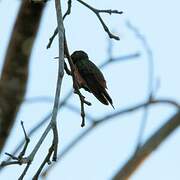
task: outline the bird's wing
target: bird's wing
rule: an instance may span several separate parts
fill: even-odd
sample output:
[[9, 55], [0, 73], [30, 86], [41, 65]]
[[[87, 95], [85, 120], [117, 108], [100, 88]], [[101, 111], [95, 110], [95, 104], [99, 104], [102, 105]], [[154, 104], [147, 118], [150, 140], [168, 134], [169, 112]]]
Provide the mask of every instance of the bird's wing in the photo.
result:
[[88, 60], [84, 60], [77, 64], [77, 68], [80, 75], [84, 80], [85, 81], [87, 86], [90, 90], [96, 97], [96, 98], [104, 104], [107, 105], [110, 103], [113, 107], [113, 103], [111, 98], [107, 92], [105, 88], [107, 88], [105, 79], [101, 71], [97, 68], [95, 64]]
[[89, 88], [91, 87], [92, 89], [96, 90], [98, 87], [98, 89], [102, 89], [107, 88], [106, 83], [106, 81], [102, 73], [94, 63], [88, 60], [86, 60], [80, 63], [83, 63], [82, 69], [81, 67], [78, 67], [78, 70], [83, 79], [85, 80]]

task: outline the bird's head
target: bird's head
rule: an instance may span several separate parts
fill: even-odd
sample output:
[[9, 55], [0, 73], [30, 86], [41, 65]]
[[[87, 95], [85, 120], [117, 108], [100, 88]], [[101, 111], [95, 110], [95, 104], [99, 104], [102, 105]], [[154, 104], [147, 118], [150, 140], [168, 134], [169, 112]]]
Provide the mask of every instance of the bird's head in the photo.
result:
[[78, 51], [74, 51], [71, 56], [71, 57], [73, 61], [73, 63], [75, 63], [79, 60], [86, 59], [88, 59], [88, 57], [87, 53], [83, 52], [85, 51], [80, 50]]

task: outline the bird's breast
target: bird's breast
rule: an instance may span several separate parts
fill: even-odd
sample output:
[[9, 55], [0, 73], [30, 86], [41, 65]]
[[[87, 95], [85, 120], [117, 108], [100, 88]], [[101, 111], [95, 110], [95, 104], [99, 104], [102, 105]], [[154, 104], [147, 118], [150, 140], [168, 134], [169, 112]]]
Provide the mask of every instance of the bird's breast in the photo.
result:
[[75, 78], [79, 86], [79, 88], [84, 87], [82, 86], [86, 85], [86, 83], [82, 76], [80, 74], [76, 66], [75, 67], [74, 72]]

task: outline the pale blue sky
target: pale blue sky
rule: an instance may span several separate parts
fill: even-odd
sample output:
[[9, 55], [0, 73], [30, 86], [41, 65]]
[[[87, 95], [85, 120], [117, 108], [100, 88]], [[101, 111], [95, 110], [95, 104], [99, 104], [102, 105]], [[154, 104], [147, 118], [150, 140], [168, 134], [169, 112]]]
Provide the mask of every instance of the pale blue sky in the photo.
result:
[[[155, 71], [155, 77], [160, 79], [160, 86], [156, 95], [158, 97], [165, 97], [173, 99], [180, 103], [180, 91], [179, 76], [180, 58], [179, 49], [180, 35], [179, 37], [180, 27], [178, 21], [180, 14], [179, 8], [180, 4], [178, 0], [166, 1], [159, 0], [145, 1], [141, 0], [133, 1], [128, 0], [124, 1], [107, 0], [101, 1], [89, 0], [88, 3], [98, 8], [124, 10], [124, 15], [103, 15], [104, 20], [107, 22], [108, 28], [120, 35], [121, 41], [114, 41], [114, 56], [124, 55], [138, 51], [142, 53], [141, 57], [135, 60], [131, 60], [117, 64], [113, 64], [104, 69], [103, 72], [107, 80], [109, 91], [114, 101], [116, 109], [128, 107], [137, 103], [144, 101], [147, 95], [147, 83], [148, 67], [147, 56], [144, 51], [142, 44], [126, 26], [127, 19], [134, 25], [139, 28], [140, 32], [145, 36], [153, 52]], [[57, 179], [68, 180], [109, 180], [119, 167], [123, 164], [133, 151], [136, 144], [139, 125], [142, 115], [142, 111], [138, 111], [125, 116], [120, 117], [99, 127], [93, 131], [67, 154], [49, 174], [48, 179], [53, 180]], [[52, 58], [58, 55], [58, 49], [57, 38], [54, 42], [50, 50], [46, 50], [46, 45], [56, 26], [56, 20], [53, 0], [47, 2], [47, 7], [44, 14], [36, 43], [34, 47], [30, 67], [30, 75], [26, 97], [43, 96], [54, 96], [57, 74], [57, 62]], [[75, 1], [73, 3], [72, 15], [66, 18], [65, 25], [69, 47], [71, 52], [78, 49], [84, 49], [89, 55], [90, 59], [94, 61], [97, 65], [102, 63], [107, 58], [107, 41], [108, 37], [94, 14], [85, 7]], [[169, 180], [180, 180], [179, 164], [180, 134], [179, 129], [154, 152], [135, 173], [130, 180], [154, 180], [158, 179]], [[24, 121], [27, 131], [48, 112], [52, 109], [52, 104], [39, 104], [24, 104], [21, 109], [16, 121], [15, 127], [5, 148], [5, 151], [11, 152], [16, 145], [23, 136], [22, 130], [20, 128], [20, 120]], [[0, 68], [2, 68], [2, 61], [13, 24], [19, 5], [19, 0], [0, 0], [0, 37], [1, 41], [0, 56]], [[58, 122], [60, 138], [59, 150], [62, 150], [73, 138], [84, 130], [80, 126], [80, 115], [71, 113], [66, 109], [62, 109], [58, 117]], [[175, 113], [175, 109], [169, 106], [161, 105], [157, 105], [150, 108], [148, 122], [144, 139], [148, 137], [163, 123], [172, 115]], [[100, 117], [113, 111], [110, 107], [102, 106], [92, 95], [86, 94], [88, 99], [93, 103], [93, 107], [87, 107], [85, 110], [95, 117]], [[51, 136], [50, 134], [38, 154], [37, 160], [35, 161], [25, 179], [30, 179], [33, 173], [42, 159], [42, 154], [46, 152], [51, 141]], [[17, 179], [22, 170], [22, 167], [14, 166], [5, 169], [0, 175], [0, 179]], [[67, 93], [71, 86], [71, 78], [66, 75], [63, 81], [62, 93], [63, 95]], [[44, 126], [31, 140], [29, 151], [33, 146], [42, 133]], [[79, 99], [75, 94], [70, 102], [79, 106]], [[66, 3], [63, 3], [63, 11], [65, 11]]]

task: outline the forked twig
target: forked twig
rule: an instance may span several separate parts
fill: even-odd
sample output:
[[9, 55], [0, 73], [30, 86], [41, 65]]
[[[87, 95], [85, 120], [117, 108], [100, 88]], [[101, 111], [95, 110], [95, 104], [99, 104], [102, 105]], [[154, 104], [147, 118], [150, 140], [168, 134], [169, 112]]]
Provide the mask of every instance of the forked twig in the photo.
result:
[[[49, 41], [47, 47], [46, 46], [47, 49], [50, 48], [54, 39], [58, 33], [58, 27], [55, 28], [57, 29], [55, 29], [53, 34], [49, 39]], [[68, 7], [67, 10], [63, 16], [63, 21], [65, 19], [67, 15], [70, 15], [71, 11], [72, 4], [72, 0], [68, 0], [67, 5], [68, 3]]]
[[98, 18], [102, 25], [105, 31], [109, 36], [111, 38], [116, 40], [120, 40], [121, 39], [117, 36], [112, 34], [104, 22], [100, 15], [100, 13], [107, 13], [111, 15], [112, 14], [120, 14], [124, 13], [122, 11], [114, 10], [109, 10], [111, 9], [107, 10], [100, 10], [95, 8], [91, 6], [85, 2], [81, 0], [76, 0], [79, 2], [95, 13], [95, 14]]

